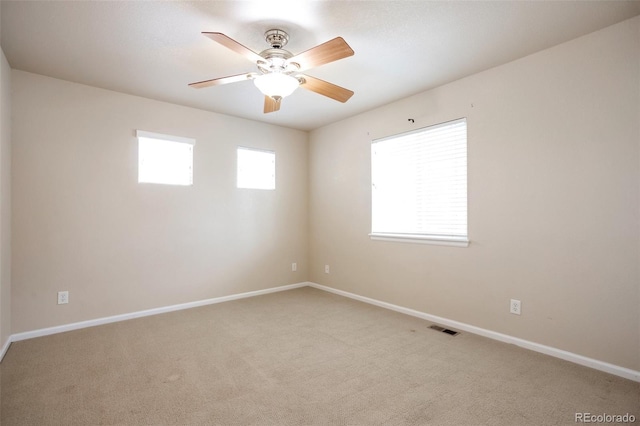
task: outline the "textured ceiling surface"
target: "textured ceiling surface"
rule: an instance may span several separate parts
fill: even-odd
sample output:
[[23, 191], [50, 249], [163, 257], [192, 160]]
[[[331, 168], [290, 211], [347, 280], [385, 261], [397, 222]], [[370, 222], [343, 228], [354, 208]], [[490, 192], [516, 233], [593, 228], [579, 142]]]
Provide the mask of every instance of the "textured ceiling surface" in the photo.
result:
[[[171, 1], [1, 1], [0, 43], [12, 68], [75, 82], [173, 103], [309, 131], [327, 124], [528, 55], [640, 14], [640, 1], [497, 1]], [[191, 82], [255, 71], [255, 66], [243, 57], [203, 36], [201, 32], [222, 32], [258, 53], [267, 48], [263, 33], [270, 28], [280, 28], [291, 34], [287, 50], [295, 54], [341, 35], [355, 51], [354, 56], [308, 70], [307, 74], [353, 90], [355, 94], [345, 105], [307, 90], [298, 90], [284, 100], [280, 111], [263, 115], [263, 96], [250, 81], [200, 89], [187, 87]]]

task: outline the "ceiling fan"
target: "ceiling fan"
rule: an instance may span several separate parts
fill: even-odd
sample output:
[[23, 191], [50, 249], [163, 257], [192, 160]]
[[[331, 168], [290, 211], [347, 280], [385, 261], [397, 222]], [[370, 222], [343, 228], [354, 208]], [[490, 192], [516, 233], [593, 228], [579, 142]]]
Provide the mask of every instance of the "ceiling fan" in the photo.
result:
[[291, 94], [298, 86], [311, 91], [344, 103], [355, 93], [352, 91], [325, 81], [300, 73], [305, 70], [345, 58], [353, 55], [354, 51], [340, 36], [296, 55], [282, 48], [289, 42], [289, 36], [285, 31], [278, 29], [270, 29], [265, 34], [265, 40], [272, 46], [258, 54], [222, 33], [214, 32], [202, 32], [202, 34], [254, 62], [259, 71], [196, 82], [188, 85], [194, 88], [201, 88], [249, 80], [253, 80], [258, 89], [265, 95], [264, 108], [264, 114], [280, 110], [282, 98]]

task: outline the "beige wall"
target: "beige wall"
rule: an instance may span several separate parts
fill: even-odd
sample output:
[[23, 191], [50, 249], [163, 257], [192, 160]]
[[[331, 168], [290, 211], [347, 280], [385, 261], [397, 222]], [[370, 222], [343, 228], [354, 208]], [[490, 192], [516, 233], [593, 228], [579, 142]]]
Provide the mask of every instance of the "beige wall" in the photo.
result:
[[[0, 150], [0, 328], [4, 342], [8, 334], [308, 280], [639, 370], [640, 366], [640, 94], [640, 17], [576, 40], [306, 134], [301, 132], [84, 86], [14, 70], [10, 75], [14, 96], [7, 95], [8, 64], [2, 60], [2, 146]], [[469, 248], [370, 241], [370, 139], [463, 116], [467, 116], [469, 129]], [[194, 187], [178, 187], [137, 184], [136, 129], [196, 138]], [[277, 151], [277, 191], [273, 192], [235, 189], [235, 149], [239, 144]], [[12, 134], [12, 248], [8, 242], [7, 151]], [[13, 295], [7, 280], [7, 243], [13, 251]], [[523, 316], [508, 314], [509, 298], [523, 301]], [[56, 306], [56, 291], [70, 290], [70, 305]], [[13, 101], [12, 131], [8, 130], [6, 106]], [[298, 262], [298, 273], [290, 272], [291, 262]], [[325, 263], [332, 267], [329, 275], [323, 273]]]
[[0, 50], [0, 171], [0, 348], [4, 347], [12, 332], [11, 325], [11, 69], [2, 51]]
[[[301, 282], [307, 279], [308, 216], [307, 205], [307, 133], [108, 91], [14, 70], [13, 82], [13, 333], [136, 311]], [[195, 138], [193, 187], [137, 184], [137, 154], [136, 129]], [[276, 191], [235, 189], [237, 145], [276, 150]], [[70, 291], [70, 304], [57, 306], [56, 302], [58, 290]], [[291, 272], [291, 262], [298, 262], [298, 272]]]
[[[640, 277], [638, 264], [640, 241], [640, 129], [637, 121], [640, 111], [640, 16], [559, 46], [311, 132], [310, 139], [310, 281], [565, 350], [632, 369], [640, 370]], [[370, 139], [459, 117], [468, 117], [468, 186], [470, 247], [462, 248], [378, 241], [370, 241]], [[522, 300], [522, 316], [509, 315], [509, 298]], [[331, 265], [331, 274], [323, 273], [324, 264]]]

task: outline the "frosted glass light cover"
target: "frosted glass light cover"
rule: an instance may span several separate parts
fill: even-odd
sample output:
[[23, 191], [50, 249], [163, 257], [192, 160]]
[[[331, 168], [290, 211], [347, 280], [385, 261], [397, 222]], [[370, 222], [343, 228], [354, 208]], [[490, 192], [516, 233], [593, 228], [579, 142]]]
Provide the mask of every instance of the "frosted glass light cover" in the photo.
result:
[[280, 73], [271, 73], [262, 75], [254, 79], [254, 83], [256, 86], [264, 95], [272, 97], [285, 97], [291, 94], [299, 85], [299, 81], [295, 78], [289, 75]]

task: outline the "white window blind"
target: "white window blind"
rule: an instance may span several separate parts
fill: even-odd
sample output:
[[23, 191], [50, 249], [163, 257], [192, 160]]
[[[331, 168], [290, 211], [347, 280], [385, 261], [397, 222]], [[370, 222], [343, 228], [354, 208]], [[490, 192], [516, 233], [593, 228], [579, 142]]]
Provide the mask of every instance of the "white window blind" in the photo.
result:
[[272, 190], [275, 190], [275, 152], [253, 149], [251, 148], [237, 147], [237, 187], [242, 188]]
[[195, 143], [194, 139], [173, 136], [141, 131], [137, 131], [136, 135], [138, 140], [138, 182], [177, 185], [193, 185], [193, 147]]
[[468, 242], [467, 229], [467, 120], [463, 118], [405, 133], [372, 141], [372, 237], [402, 238], [457, 242]]

